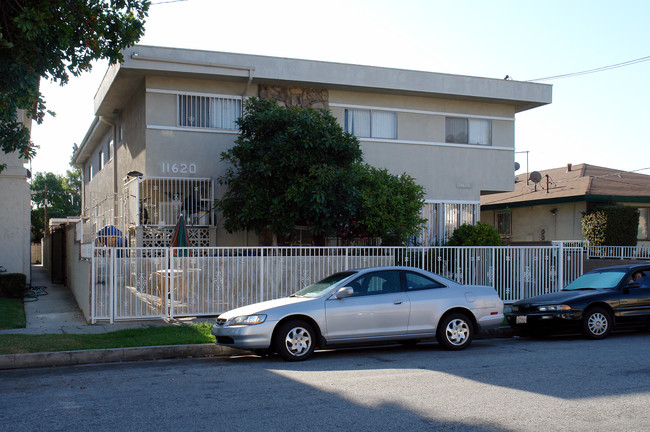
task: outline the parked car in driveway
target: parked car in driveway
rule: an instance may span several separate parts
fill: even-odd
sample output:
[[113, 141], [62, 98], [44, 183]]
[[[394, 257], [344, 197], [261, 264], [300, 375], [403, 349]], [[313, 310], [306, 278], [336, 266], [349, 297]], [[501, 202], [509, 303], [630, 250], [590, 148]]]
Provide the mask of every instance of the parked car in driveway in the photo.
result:
[[593, 339], [603, 339], [614, 328], [645, 327], [650, 326], [650, 264], [632, 264], [597, 269], [584, 274], [573, 281], [561, 291], [524, 299], [513, 303], [511, 311], [507, 313], [507, 320], [511, 327], [521, 329], [529, 333], [540, 335], [561, 332], [581, 332], [586, 336]]
[[254, 304], [232, 310], [220, 315], [212, 329], [217, 344], [245, 349], [276, 353], [286, 360], [295, 361], [308, 359], [316, 348], [392, 342], [410, 343], [416, 341], [435, 338], [445, 349], [458, 350], [468, 347], [476, 332], [498, 327], [503, 322], [503, 303], [492, 287], [463, 285], [427, 271], [408, 267], [376, 267], [339, 272], [302, 289], [288, 297]]

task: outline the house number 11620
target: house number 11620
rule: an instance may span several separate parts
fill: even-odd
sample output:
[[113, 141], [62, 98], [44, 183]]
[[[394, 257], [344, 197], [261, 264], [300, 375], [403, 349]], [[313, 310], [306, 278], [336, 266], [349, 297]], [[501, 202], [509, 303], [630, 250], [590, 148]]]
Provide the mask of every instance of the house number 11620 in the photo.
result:
[[167, 174], [171, 173], [172, 174], [194, 174], [197, 170], [196, 163], [190, 162], [192, 163], [188, 163], [182, 162], [180, 163], [162, 162], [162, 172]]

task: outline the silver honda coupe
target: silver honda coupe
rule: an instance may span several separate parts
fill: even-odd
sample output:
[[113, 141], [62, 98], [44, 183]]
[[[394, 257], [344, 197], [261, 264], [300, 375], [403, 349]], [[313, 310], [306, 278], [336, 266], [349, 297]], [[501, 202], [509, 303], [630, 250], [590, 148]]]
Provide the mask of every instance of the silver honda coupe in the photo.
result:
[[272, 352], [289, 361], [305, 360], [311, 356], [315, 348], [376, 344], [390, 342], [412, 343], [422, 340], [435, 338], [445, 349], [458, 350], [466, 348], [476, 333], [498, 327], [504, 320], [503, 303], [493, 288], [487, 286], [463, 285], [430, 272], [410, 267], [374, 267], [336, 273], [285, 298], [262, 302], [231, 310], [220, 315], [212, 329], [217, 344], [261, 352]]

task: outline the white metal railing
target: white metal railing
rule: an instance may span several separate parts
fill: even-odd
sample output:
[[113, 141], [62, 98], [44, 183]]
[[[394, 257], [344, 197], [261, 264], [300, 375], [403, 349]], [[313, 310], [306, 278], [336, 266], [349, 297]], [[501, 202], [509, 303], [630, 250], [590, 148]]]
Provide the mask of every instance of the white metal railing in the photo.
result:
[[584, 249], [586, 251], [589, 245], [589, 241], [587, 240], [558, 240], [551, 243], [554, 245], [559, 245], [565, 247], [579, 247]]
[[[215, 223], [213, 205], [214, 197], [213, 180], [209, 178], [146, 177], [134, 177], [124, 184], [124, 195], [126, 199], [125, 226], [174, 226], [182, 213], [185, 217], [187, 226], [211, 226]], [[191, 168], [173, 165], [169, 168], [170, 172], [188, 173]]]
[[[109, 194], [103, 195], [95, 193], [90, 193], [90, 200], [89, 218], [84, 224], [83, 242], [95, 242], [98, 238], [98, 233], [104, 228], [113, 226], [125, 233], [122, 221], [124, 207], [122, 197], [116, 194]], [[103, 245], [116, 246], [125, 246], [122, 244], [114, 244], [116, 243], [106, 244], [106, 238]]]
[[103, 247], [93, 249], [91, 300], [92, 306], [92, 320], [123, 320], [183, 316], [217, 315], [227, 310], [260, 301], [282, 297], [338, 271], [354, 268], [390, 265], [403, 265], [426, 269], [465, 284], [491, 285], [505, 302], [511, 302], [525, 297], [559, 290], [582, 273], [582, 248], [530, 247], [334, 247], [316, 248], [294, 247], [115, 248]]
[[650, 259], [650, 246], [645, 245], [639, 246], [595, 246], [589, 245], [587, 251], [587, 256], [589, 259], [594, 258], [619, 259]]

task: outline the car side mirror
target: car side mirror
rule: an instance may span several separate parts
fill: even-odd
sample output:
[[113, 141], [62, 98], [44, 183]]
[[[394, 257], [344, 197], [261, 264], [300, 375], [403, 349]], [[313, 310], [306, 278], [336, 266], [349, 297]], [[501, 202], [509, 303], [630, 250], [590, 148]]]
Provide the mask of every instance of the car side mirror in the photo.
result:
[[342, 299], [350, 296], [354, 294], [354, 291], [352, 287], [344, 287], [340, 288], [336, 291], [335, 296], [338, 299]]

